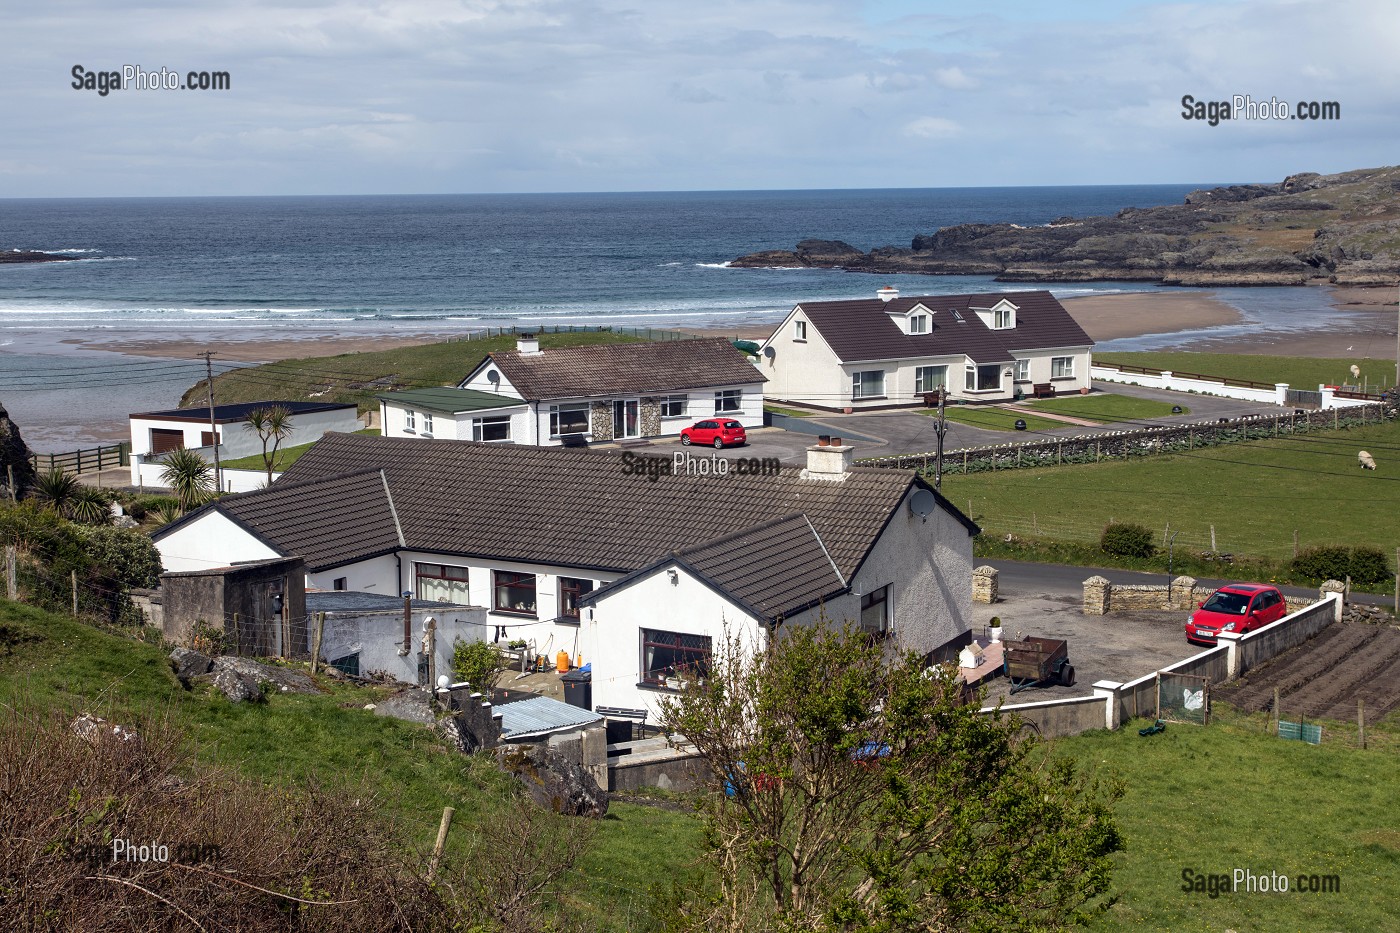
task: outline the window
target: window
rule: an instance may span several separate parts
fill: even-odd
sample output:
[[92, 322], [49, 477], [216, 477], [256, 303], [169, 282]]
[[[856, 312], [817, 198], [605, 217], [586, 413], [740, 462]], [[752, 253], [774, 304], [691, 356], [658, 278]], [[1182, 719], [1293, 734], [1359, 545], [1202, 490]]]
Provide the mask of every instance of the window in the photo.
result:
[[1073, 357], [1051, 357], [1051, 379], [1074, 378], [1074, 361]]
[[741, 411], [742, 403], [742, 389], [737, 389], [715, 391], [715, 414]]
[[965, 381], [965, 390], [970, 391], [987, 391], [999, 389], [1001, 383], [1000, 364], [971, 365], [966, 366]]
[[416, 412], [413, 410], [405, 410], [404, 419], [404, 429], [408, 432], [416, 432]]
[[494, 571], [494, 609], [499, 612], [506, 612], [533, 616], [536, 612], [536, 580], [534, 574], [503, 571]]
[[453, 603], [465, 605], [469, 603], [468, 568], [460, 566], [422, 563], [414, 563], [415, 581], [415, 592], [418, 599]]
[[888, 633], [890, 620], [888, 605], [889, 585], [861, 596], [861, 630], [874, 634], [883, 635]]
[[646, 684], [659, 685], [670, 678], [684, 676], [707, 677], [711, 651], [711, 637], [642, 629], [641, 681]]
[[559, 616], [563, 619], [579, 620], [580, 616], [579, 600], [594, 589], [594, 581], [585, 579], [566, 577], [560, 576], [559, 581], [559, 595], [560, 599]]
[[433, 432], [433, 414], [424, 412], [422, 420], [422, 434], [426, 436], [431, 436]]
[[920, 394], [930, 392], [946, 387], [947, 381], [947, 366], [922, 366], [915, 368], [915, 393]]
[[344, 674], [353, 677], [360, 677], [360, 652], [357, 653], [334, 659], [329, 662], [330, 666]]
[[220, 443], [215, 433], [210, 431], [201, 431], [201, 447], [208, 447], [215, 446]]
[[794, 322], [794, 339], [800, 341], [805, 341], [807, 338], [807, 322], [802, 320], [798, 320]]
[[472, 424], [472, 439], [476, 441], [510, 441], [511, 437], [510, 424], [510, 416], [493, 416], [473, 419]]
[[878, 397], [885, 396], [885, 374], [883, 370], [856, 372], [852, 374], [852, 399]]
[[688, 401], [688, 397], [684, 395], [674, 395], [661, 398], [660, 413], [662, 418], [681, 418], [686, 417]]
[[1015, 361], [1014, 380], [1022, 382], [1029, 381], [1029, 359], [1019, 359]]
[[993, 329], [1006, 329], [1014, 327], [1014, 312], [1012, 308], [1008, 307], [998, 307], [993, 310]]
[[929, 316], [925, 314], [916, 314], [909, 319], [909, 334], [925, 334], [929, 332]]
[[556, 437], [564, 434], [589, 433], [589, 408], [585, 403], [576, 405], [555, 405], [550, 407], [550, 435]]
[[345, 577], [342, 577], [333, 579], [333, 591], [344, 591], [348, 590], [348, 579]]

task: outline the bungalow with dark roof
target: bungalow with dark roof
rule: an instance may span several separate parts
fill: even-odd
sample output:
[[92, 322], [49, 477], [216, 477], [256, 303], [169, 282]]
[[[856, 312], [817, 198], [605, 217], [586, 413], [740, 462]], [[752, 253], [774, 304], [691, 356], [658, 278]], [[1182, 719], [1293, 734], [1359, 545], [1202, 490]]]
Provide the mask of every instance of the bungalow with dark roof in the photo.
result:
[[763, 425], [763, 374], [724, 338], [608, 344], [541, 349], [534, 335], [521, 335], [516, 350], [491, 353], [454, 389], [417, 390], [380, 395], [386, 436], [447, 438], [544, 446], [672, 435], [697, 420], [718, 417], [737, 420], [747, 428]]
[[977, 402], [1008, 401], [1023, 395], [1077, 392], [1090, 386], [1091, 339], [1049, 291], [899, 297], [897, 289], [885, 287], [874, 298], [798, 304], [760, 348], [761, 368], [770, 381], [769, 398], [826, 409], [857, 410], [928, 405], [927, 396], [945, 388], [950, 398]]
[[498, 641], [525, 638], [536, 654], [581, 656], [593, 665], [592, 697], [599, 706], [655, 710], [655, 700], [683, 673], [703, 672], [711, 648], [727, 631], [756, 643], [784, 625], [850, 620], [906, 649], [949, 660], [969, 641], [973, 523], [913, 472], [854, 467], [852, 447], [810, 447], [807, 466], [765, 475], [679, 469], [650, 476], [621, 455], [521, 445], [330, 435], [313, 446], [269, 489], [221, 498], [152, 534], [167, 570], [188, 570], [290, 555], [304, 557], [310, 586], [437, 599], [485, 609], [481, 638]]

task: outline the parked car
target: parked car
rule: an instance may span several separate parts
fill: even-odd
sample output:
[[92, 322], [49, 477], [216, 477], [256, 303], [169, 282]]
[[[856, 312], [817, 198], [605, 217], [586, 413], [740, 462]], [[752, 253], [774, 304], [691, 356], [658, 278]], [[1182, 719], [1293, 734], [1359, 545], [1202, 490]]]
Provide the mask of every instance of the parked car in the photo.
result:
[[740, 422], [730, 419], [708, 419], [699, 421], [680, 432], [682, 445], [690, 445], [694, 444], [712, 446], [717, 449], [732, 445], [742, 445], [746, 443], [746, 430]]
[[1188, 641], [1215, 644], [1220, 631], [1247, 633], [1279, 620], [1287, 612], [1285, 597], [1275, 586], [1245, 583], [1227, 585], [1219, 589], [1201, 604], [1186, 623], [1185, 631]]

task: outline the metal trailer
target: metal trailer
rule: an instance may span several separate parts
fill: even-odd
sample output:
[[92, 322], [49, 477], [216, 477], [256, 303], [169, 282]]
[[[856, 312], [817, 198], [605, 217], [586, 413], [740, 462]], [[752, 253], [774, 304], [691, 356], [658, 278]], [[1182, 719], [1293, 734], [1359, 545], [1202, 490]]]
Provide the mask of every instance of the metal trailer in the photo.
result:
[[1075, 670], [1068, 657], [1068, 641], [1028, 636], [1018, 642], [1006, 642], [1004, 650], [1004, 670], [1011, 683], [1011, 694], [1025, 688], [1052, 682], [1067, 687], [1075, 684]]

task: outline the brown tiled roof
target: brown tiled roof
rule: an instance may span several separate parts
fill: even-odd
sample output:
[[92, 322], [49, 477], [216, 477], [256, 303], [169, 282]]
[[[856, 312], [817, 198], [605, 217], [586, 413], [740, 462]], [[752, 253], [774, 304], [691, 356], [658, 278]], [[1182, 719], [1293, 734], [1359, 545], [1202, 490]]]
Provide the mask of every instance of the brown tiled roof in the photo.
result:
[[804, 515], [796, 514], [767, 521], [671, 555], [590, 593], [584, 600], [586, 604], [662, 569], [674, 562], [705, 580], [761, 620], [776, 621], [846, 591], [847, 581], [838, 571], [816, 531]]
[[390, 552], [401, 546], [401, 537], [384, 477], [377, 468], [348, 474], [318, 477], [305, 482], [278, 482], [266, 489], [223, 497], [158, 530], [152, 537], [157, 540], [211, 510], [220, 512], [286, 556], [301, 556], [312, 572]]
[[[1011, 351], [1065, 347], [1091, 346], [1093, 341], [1048, 290], [1018, 292], [902, 297], [886, 302], [878, 298], [802, 303], [799, 307], [842, 362], [889, 360], [965, 354], [978, 363], [1003, 363], [1012, 361]], [[890, 312], [905, 313], [920, 303], [933, 311], [930, 334], [905, 335], [890, 317]], [[1005, 298], [1017, 306], [1015, 329], [993, 330], [985, 325], [972, 308], [989, 308]]]
[[762, 383], [767, 379], [724, 338], [703, 338], [699, 339], [548, 348], [537, 354], [523, 355], [516, 350], [488, 354], [486, 362], [493, 362], [522, 396], [529, 401], [631, 394], [660, 394], [710, 386]]
[[[648, 565], [662, 556], [720, 538], [763, 522], [796, 514], [806, 515], [842, 577], [851, 577], [915, 478], [910, 472], [856, 467], [844, 482], [802, 479], [797, 468], [783, 468], [777, 476], [736, 475], [711, 476], [661, 475], [655, 482], [626, 472], [623, 456], [596, 451], [465, 442], [328, 434], [303, 455], [273, 487], [383, 468], [407, 547], [495, 559], [528, 561], [626, 573]], [[944, 505], [973, 532], [975, 526], [945, 501]], [[301, 507], [302, 520], [314, 525], [314, 510]]]

